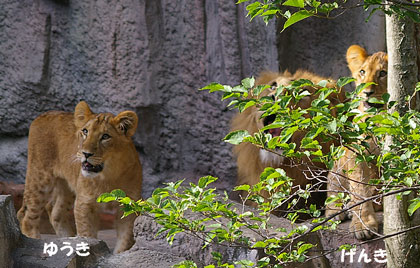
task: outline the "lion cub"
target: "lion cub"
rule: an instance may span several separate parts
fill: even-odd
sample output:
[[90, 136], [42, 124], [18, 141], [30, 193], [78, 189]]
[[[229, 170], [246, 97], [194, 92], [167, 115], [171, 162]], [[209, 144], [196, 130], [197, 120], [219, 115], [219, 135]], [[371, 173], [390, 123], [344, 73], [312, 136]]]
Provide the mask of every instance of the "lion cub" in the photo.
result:
[[[363, 112], [372, 106], [376, 107], [378, 104], [368, 103], [368, 98], [374, 97], [378, 99], [382, 99], [382, 95], [387, 92], [387, 67], [388, 61], [387, 54], [383, 52], [378, 52], [371, 55], [368, 55], [365, 49], [357, 45], [353, 45], [348, 48], [346, 56], [349, 68], [353, 76], [356, 80], [356, 87], [362, 83], [374, 82], [375, 84], [369, 86], [360, 92], [359, 96], [367, 100], [360, 104], [359, 110]], [[345, 154], [335, 165], [332, 171], [329, 175], [329, 195], [335, 194], [335, 191], [346, 191], [350, 193], [351, 197], [350, 206], [355, 204], [373, 195], [376, 187], [368, 185], [369, 180], [379, 178], [378, 170], [375, 166], [364, 163], [356, 164], [356, 155], [348, 149]], [[378, 231], [378, 222], [376, 218], [373, 203], [374, 202], [370, 201], [357, 206], [351, 210], [351, 215], [352, 219], [349, 230], [353, 231], [357, 239], [369, 239], [373, 237], [374, 233]], [[367, 141], [369, 142], [371, 153], [378, 154], [380, 150], [372, 139]], [[327, 207], [326, 215], [331, 215], [336, 212], [333, 207]], [[345, 219], [346, 215], [340, 213], [339, 220]], [[352, 171], [347, 174], [343, 171]]]
[[[76, 107], [74, 113], [53, 111], [43, 114], [34, 120], [30, 126], [28, 142], [28, 162], [23, 204], [18, 212], [18, 216], [23, 234], [33, 238], [40, 238], [39, 226], [41, 213], [46, 207], [55, 232], [60, 236], [75, 236], [74, 225], [69, 214], [74, 204], [74, 212], [77, 235], [96, 238], [98, 230], [98, 204], [96, 200], [101, 193], [109, 192], [115, 189], [122, 189], [127, 195], [136, 200], [140, 198], [142, 182], [142, 169], [137, 152], [131, 138], [136, 130], [138, 122], [137, 115], [131, 111], [125, 111], [115, 116], [110, 113], [102, 113], [96, 114], [92, 112], [86, 102], [82, 101]], [[122, 212], [119, 210], [116, 221], [117, 236], [118, 240], [114, 252], [117, 253], [129, 249], [134, 243], [133, 233], [134, 215], [121, 219]]]

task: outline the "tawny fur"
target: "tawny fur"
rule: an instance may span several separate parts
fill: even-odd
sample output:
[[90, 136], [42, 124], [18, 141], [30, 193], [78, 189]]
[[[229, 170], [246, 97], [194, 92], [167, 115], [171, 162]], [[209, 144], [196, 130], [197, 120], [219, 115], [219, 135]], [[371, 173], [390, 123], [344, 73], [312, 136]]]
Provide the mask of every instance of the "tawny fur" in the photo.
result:
[[[58, 236], [72, 236], [76, 235], [96, 238], [98, 230], [98, 204], [96, 200], [100, 194], [121, 188], [130, 197], [136, 200], [141, 198], [142, 169], [137, 152], [131, 138], [136, 131], [138, 119], [134, 112], [126, 111], [115, 116], [109, 113], [94, 114], [85, 102], [80, 102], [76, 107], [74, 113], [60, 112], [48, 112], [38, 117], [32, 122], [29, 133], [28, 146], [28, 162], [23, 204], [18, 213], [18, 217], [23, 234], [33, 238], [40, 238], [39, 228], [41, 212], [46, 208], [52, 224]], [[134, 244], [133, 233], [134, 215], [121, 219], [122, 213], [119, 208], [116, 219], [117, 237], [117, 244], [113, 252], [117, 253], [128, 249]], [[103, 165], [102, 171], [83, 170], [81, 164], [86, 161], [94, 166]], [[71, 220], [68, 212], [74, 207], [75, 224]], [[116, 203], [110, 205], [117, 207]]]
[[[332, 171], [329, 175], [329, 195], [336, 195], [336, 191], [348, 190], [351, 194], [351, 202], [347, 205], [352, 205], [372, 196], [375, 192], [375, 187], [366, 185], [370, 180], [379, 178], [378, 170], [375, 166], [364, 163], [356, 165], [355, 160], [355, 155], [352, 151], [347, 150], [344, 156], [335, 165]], [[383, 52], [378, 52], [372, 55], [368, 55], [365, 49], [357, 45], [353, 45], [348, 48], [347, 55], [348, 66], [353, 76], [356, 80], [356, 87], [362, 83], [374, 82], [375, 84], [368, 87], [358, 95], [363, 98], [374, 97], [378, 99], [382, 99], [382, 95], [387, 92], [387, 67], [388, 61], [387, 54]], [[360, 206], [355, 207], [351, 212], [352, 221], [350, 225], [350, 229], [358, 239], [369, 239], [373, 237], [374, 233], [378, 231], [378, 222], [376, 218], [373, 202], [366, 202]], [[373, 140], [368, 140], [371, 153], [378, 154], [379, 150]], [[330, 205], [325, 213], [330, 216], [338, 210]], [[366, 110], [368, 106], [364, 101], [359, 107], [362, 112]], [[345, 219], [346, 214], [340, 214], [339, 219], [341, 220]], [[352, 171], [347, 173], [343, 171]], [[351, 180], [345, 179], [347, 177]]]
[[[303, 163], [296, 164], [291, 162], [290, 159], [284, 158], [263, 150], [249, 143], [243, 143], [234, 147], [233, 151], [236, 157], [237, 163], [237, 185], [245, 184], [254, 185], [260, 181], [260, 175], [266, 167], [282, 168], [290, 178], [294, 178], [294, 185], [304, 188], [309, 182], [311, 175], [305, 173], [309, 166], [316, 165], [325, 170], [325, 166], [319, 163], [311, 162], [309, 158], [303, 159]], [[293, 74], [287, 71], [282, 73], [272, 72], [263, 72], [256, 80], [256, 85], [270, 85], [271, 89], [267, 90], [260, 95], [266, 96], [272, 93], [281, 85], [289, 85], [292, 81], [302, 79], [307, 79], [317, 83], [323, 80], [327, 80], [331, 81], [328, 86], [333, 87], [335, 82], [328, 78], [321, 77], [307, 71], [299, 70]], [[261, 118], [262, 112], [256, 107], [251, 107], [240, 113], [236, 114], [232, 121], [231, 130], [246, 130], [251, 134], [258, 132], [263, 126], [263, 122]], [[317, 97], [312, 95], [302, 99], [299, 104], [302, 108], [306, 108], [310, 107], [312, 100]], [[344, 101], [344, 92], [338, 94], [331, 94], [330, 98], [333, 105], [338, 103]], [[300, 142], [305, 135], [303, 132], [297, 132], [291, 137], [291, 142], [295, 142], [299, 146]], [[315, 88], [307, 88], [308, 92], [315, 93]], [[324, 152], [329, 149], [329, 145], [325, 145]], [[317, 204], [321, 204], [320, 200], [316, 200]], [[267, 197], [263, 191], [262, 195]]]

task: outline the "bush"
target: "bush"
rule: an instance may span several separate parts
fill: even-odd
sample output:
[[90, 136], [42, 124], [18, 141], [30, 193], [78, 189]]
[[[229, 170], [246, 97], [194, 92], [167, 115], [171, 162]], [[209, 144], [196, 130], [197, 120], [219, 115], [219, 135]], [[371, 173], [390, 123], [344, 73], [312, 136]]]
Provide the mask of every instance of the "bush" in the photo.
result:
[[[409, 107], [410, 99], [407, 99], [407, 111], [403, 116], [396, 112], [390, 112], [396, 102], [389, 102], [389, 95], [385, 94], [381, 100], [371, 98], [369, 102], [384, 104], [384, 108], [371, 108], [362, 114], [357, 108], [362, 100], [357, 96], [368, 84], [361, 84], [353, 93], [346, 93], [348, 101], [332, 106], [327, 97], [342, 90], [344, 86], [355, 80], [351, 78], [338, 79], [336, 88], [328, 88], [325, 80], [315, 85], [309, 80], [294, 81], [290, 86], [280, 86], [275, 93], [275, 100], [270, 97], [258, 97], [267, 86], [254, 86], [254, 78], [246, 78], [240, 85], [233, 87], [213, 83], [201, 89], [211, 92], [223, 92], [222, 100], [231, 99], [229, 106], [238, 108], [240, 112], [256, 105], [263, 113], [262, 117], [276, 115], [276, 120], [253, 135], [241, 130], [229, 133], [224, 140], [233, 144], [248, 142], [275, 153], [277, 148], [282, 148], [283, 156], [297, 161], [306, 156], [315, 161], [322, 162], [329, 170], [346, 150], [352, 150], [357, 156], [358, 163], [365, 162], [373, 163], [380, 171], [381, 177], [368, 183], [379, 187], [379, 193], [371, 199], [392, 194], [407, 195], [413, 191], [419, 193], [420, 149], [420, 114]], [[291, 223], [291, 230], [279, 230], [283, 235], [275, 237], [267, 236], [270, 214], [284, 204], [293, 204], [299, 198], [307, 199], [312, 194], [310, 188], [295, 192], [291, 190], [294, 178], [289, 178], [282, 169], [266, 168], [261, 175], [259, 184], [253, 185], [239, 185], [233, 190], [245, 192], [243, 202], [250, 200], [257, 205], [256, 212], [236, 208], [229, 200], [226, 193], [220, 194], [209, 185], [218, 178], [208, 176], [200, 178], [197, 185], [192, 183], [185, 187], [181, 186], [183, 181], [168, 183], [166, 187], [156, 189], [149, 199], [136, 201], [129, 198], [120, 189], [99, 196], [98, 202], [118, 201], [121, 205], [125, 216], [132, 213], [148, 215], [162, 226], [159, 233], [165, 232], [169, 244], [179, 232], [186, 232], [203, 240], [205, 244], [216, 243], [227, 245], [239, 245], [246, 248], [263, 250], [265, 254], [256, 264], [248, 260], [242, 260], [234, 264], [244, 267], [279, 267], [290, 262], [304, 262], [307, 258], [307, 253], [314, 245], [302, 242], [293, 243], [308, 234], [327, 229], [334, 229], [339, 222], [332, 218], [340, 213], [345, 213], [347, 209], [343, 209], [331, 217], [325, 218], [322, 214], [321, 209], [312, 204], [308, 204], [307, 208], [288, 212], [286, 217]], [[292, 106], [308, 94], [307, 86], [315, 87], [317, 97], [307, 109]], [[381, 152], [378, 156], [370, 154], [367, 139], [376, 139]], [[325, 200], [329, 203], [344, 203], [349, 199], [345, 192]], [[290, 141], [290, 137], [296, 131], [305, 131], [306, 134], [300, 145]], [[254, 230], [263, 238], [258, 241], [253, 241], [244, 235], [244, 229]], [[293, 225], [303, 213], [311, 216], [310, 225]], [[281, 126], [283, 129], [280, 136], [274, 138], [263, 130]], [[411, 216], [420, 206], [420, 199], [416, 198], [411, 201], [408, 211]], [[234, 267], [233, 264], [223, 264], [219, 253], [213, 253], [218, 267]], [[328, 153], [322, 153], [320, 140], [326, 142], [333, 141]], [[202, 216], [197, 220], [191, 221], [184, 215], [188, 211]], [[189, 261], [174, 267], [197, 267]], [[258, 194], [263, 190], [269, 193], [269, 199], [263, 198]], [[337, 250], [350, 246], [345, 244]]]

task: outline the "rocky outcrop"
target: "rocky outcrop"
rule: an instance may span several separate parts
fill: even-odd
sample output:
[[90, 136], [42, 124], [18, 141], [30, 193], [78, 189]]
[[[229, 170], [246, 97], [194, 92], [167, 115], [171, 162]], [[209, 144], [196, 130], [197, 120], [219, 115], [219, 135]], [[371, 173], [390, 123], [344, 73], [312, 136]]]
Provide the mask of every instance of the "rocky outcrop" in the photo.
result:
[[366, 14], [360, 9], [353, 9], [332, 21], [312, 19], [298, 23], [281, 34], [273, 20], [267, 27], [259, 18], [250, 22], [243, 4], [237, 5], [232, 0], [195, 0], [87, 1], [22, 0], [18, 1], [2, 1], [0, 12], [0, 153], [0, 179], [23, 184], [25, 174], [27, 133], [31, 121], [42, 112], [49, 110], [63, 110], [72, 111], [79, 100], [86, 100], [95, 112], [110, 111], [116, 113], [126, 109], [134, 110], [139, 115], [140, 123], [134, 139], [144, 165], [144, 196], [148, 197], [153, 189], [165, 182], [185, 178], [195, 180], [202, 175], [220, 176], [217, 186], [223, 190], [230, 190], [235, 180], [235, 168], [230, 146], [220, 140], [228, 133], [231, 113], [220, 100], [220, 95], [196, 90], [212, 81], [235, 85], [245, 76], [256, 75], [262, 70], [307, 68], [320, 74], [335, 77], [348, 74], [344, 58], [347, 46], [355, 42], [367, 46], [369, 52], [384, 48], [382, 17], [374, 15], [369, 23], [365, 23]]
[[110, 255], [110, 252], [105, 242], [93, 238], [71, 237], [57, 238], [45, 240], [33, 239], [24, 237], [22, 241], [21, 246], [15, 249], [12, 254], [13, 268], [24, 268], [28, 267], [35, 268], [89, 268], [98, 267], [97, 263], [103, 258]]
[[11, 256], [12, 251], [16, 249], [21, 243], [22, 238], [21, 235], [12, 199], [10, 195], [0, 195], [0, 268], [8, 268], [13, 264]]
[[132, 250], [113, 255], [103, 258], [98, 262], [97, 267], [106, 268], [112, 268], [116, 267], [123, 268], [139, 267], [150, 268], [167, 268], [179, 263], [186, 259], [178, 256], [176, 256], [171, 254], [166, 251], [159, 251], [155, 249], [145, 248], [139, 248], [135, 247]]

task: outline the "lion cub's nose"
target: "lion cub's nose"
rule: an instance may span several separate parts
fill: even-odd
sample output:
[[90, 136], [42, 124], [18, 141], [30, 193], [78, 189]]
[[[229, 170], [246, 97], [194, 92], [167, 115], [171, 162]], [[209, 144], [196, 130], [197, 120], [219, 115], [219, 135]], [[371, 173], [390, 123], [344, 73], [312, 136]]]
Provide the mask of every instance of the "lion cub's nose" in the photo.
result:
[[93, 153], [83, 152], [84, 155], [87, 160], [91, 155], [92, 157]]

